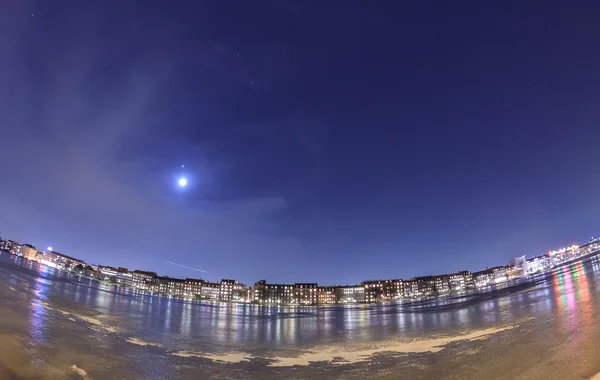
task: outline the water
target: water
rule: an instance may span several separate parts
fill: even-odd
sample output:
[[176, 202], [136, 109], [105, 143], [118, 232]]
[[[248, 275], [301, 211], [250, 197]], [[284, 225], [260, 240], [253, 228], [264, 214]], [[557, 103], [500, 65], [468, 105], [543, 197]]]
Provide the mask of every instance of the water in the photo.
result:
[[3, 253], [0, 257], [0, 378], [177, 379], [359, 379], [363, 378], [400, 379], [586, 379], [600, 371], [600, 263], [598, 257], [562, 268], [523, 284], [492, 292], [397, 304], [323, 307], [280, 307], [179, 301], [146, 295], [135, 291], [61, 272]]

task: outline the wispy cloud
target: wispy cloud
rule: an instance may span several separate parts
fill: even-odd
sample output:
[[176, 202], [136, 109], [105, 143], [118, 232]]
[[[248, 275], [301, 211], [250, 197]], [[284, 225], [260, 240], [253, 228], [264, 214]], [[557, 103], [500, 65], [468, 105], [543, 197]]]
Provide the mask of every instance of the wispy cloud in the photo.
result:
[[183, 265], [176, 263], [168, 261], [166, 261], [166, 263], [188, 269], [194, 270], [199, 272], [208, 273], [208, 271], [195, 268], [189, 266]]

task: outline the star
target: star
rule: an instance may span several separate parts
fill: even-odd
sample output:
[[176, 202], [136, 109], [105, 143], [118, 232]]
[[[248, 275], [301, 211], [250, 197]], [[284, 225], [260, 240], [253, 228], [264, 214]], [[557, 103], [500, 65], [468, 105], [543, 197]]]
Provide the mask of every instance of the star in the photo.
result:
[[182, 168], [184, 168], [184, 165], [181, 165]]
[[178, 183], [179, 187], [184, 188], [182, 187], [186, 187], [188, 182], [186, 178], [185, 177], [181, 177], [180, 179], [179, 177]]

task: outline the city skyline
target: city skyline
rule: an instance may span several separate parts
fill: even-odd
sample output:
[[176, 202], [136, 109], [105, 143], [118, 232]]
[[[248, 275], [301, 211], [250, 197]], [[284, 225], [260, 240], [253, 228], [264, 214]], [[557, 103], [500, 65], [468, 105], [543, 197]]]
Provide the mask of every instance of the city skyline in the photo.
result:
[[42, 1], [10, 2], [0, 17], [0, 81], [2, 168], [0, 233], [92, 261], [167, 273], [175, 277], [237, 278], [244, 282], [257, 280], [355, 283], [370, 278], [392, 278], [470, 270], [586, 240], [598, 231], [600, 179], [592, 174], [600, 158], [597, 97], [600, 58], [595, 37], [599, 26], [592, 12], [547, 1], [544, 9], [508, 4], [435, 6], [427, 4], [325, 4], [300, 1], [251, 3], [240, 1], [210, 3], [182, 2], [179, 7], [133, 0], [124, 8], [103, 4], [56, 4]]
[[143, 270], [109, 266], [91, 266], [80, 260], [51, 250], [39, 252], [31, 244], [22, 244], [9, 240], [0, 240], [0, 250], [22, 259], [31, 270], [33, 265], [40, 265], [43, 272], [49, 267], [74, 273], [79, 276], [105, 281], [156, 296], [185, 299], [199, 299], [212, 301], [263, 304], [290, 305], [323, 305], [389, 302], [411, 299], [419, 299], [473, 292], [482, 292], [520, 288], [535, 283], [534, 279], [553, 273], [561, 273], [573, 264], [581, 265], [584, 260], [597, 259], [600, 249], [600, 238], [593, 238], [581, 246], [574, 245], [556, 250], [552, 250], [543, 255], [530, 258], [523, 257], [515, 257], [506, 265], [490, 267], [476, 272], [465, 271], [408, 278], [380, 279], [366, 280], [356, 284], [339, 285], [325, 285], [316, 283], [296, 282], [272, 283], [265, 279], [255, 282], [253, 288], [233, 279], [223, 279], [219, 282], [212, 282], [196, 278], [174, 278]]
[[[413, 275], [409, 277], [379, 277], [367, 278], [355, 283], [335, 283], [326, 282], [325, 287], [336, 287], [353, 286], [360, 284], [371, 282], [390, 281], [406, 281], [420, 278], [446, 276], [467, 272], [471, 274], [482, 273], [494, 268], [507, 268], [516, 265], [511, 263], [516, 260], [522, 258], [523, 260], [536, 262], [539, 258], [548, 258], [570, 252], [579, 251], [580, 247], [586, 246], [597, 247], [592, 251], [596, 252], [600, 247], [600, 237], [592, 237], [581, 246], [577, 244], [567, 245], [561, 248], [549, 249], [542, 254], [530, 255], [520, 255], [513, 257], [506, 263], [490, 265], [474, 270], [471, 268], [451, 271]], [[136, 272], [152, 273], [155, 277], [171, 279], [178, 281], [196, 280], [214, 284], [225, 281], [235, 281], [241, 284], [251, 284], [252, 281], [241, 280], [237, 281], [239, 279], [230, 280], [224, 277], [219, 279], [202, 276], [172, 276], [166, 273], [155, 271], [140, 267], [130, 268], [114, 264], [98, 263], [86, 262], [81, 260], [57, 251], [50, 247], [44, 250], [37, 249], [35, 245], [28, 243], [22, 243], [12, 239], [4, 239], [0, 236], [1, 247], [6, 250], [4, 244], [8, 243], [19, 247], [19, 250], [33, 251], [33, 254], [23, 254], [22, 257], [34, 256], [39, 253], [42, 254], [50, 253], [53, 257], [57, 255], [72, 261], [71, 266], [77, 263], [82, 263], [100, 268], [122, 269], [131, 273]], [[296, 284], [317, 284], [319, 281], [271, 281], [268, 283], [277, 285]], [[187, 268], [195, 271], [206, 272], [195, 268]], [[177, 266], [182, 266], [172, 262], [168, 262]], [[266, 278], [257, 282], [266, 281]], [[11, 249], [11, 254], [15, 254]], [[538, 264], [534, 265], [538, 269]]]

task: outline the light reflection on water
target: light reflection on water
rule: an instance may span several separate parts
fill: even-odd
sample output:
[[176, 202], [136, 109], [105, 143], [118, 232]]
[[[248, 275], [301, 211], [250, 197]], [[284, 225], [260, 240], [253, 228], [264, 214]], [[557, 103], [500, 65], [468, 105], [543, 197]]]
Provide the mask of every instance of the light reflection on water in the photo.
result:
[[147, 340], [168, 345], [175, 341], [181, 349], [193, 350], [218, 347], [291, 347], [357, 341], [385, 340], [396, 337], [409, 339], [417, 336], [483, 328], [531, 317], [552, 316], [554, 328], [577, 332], [591, 328], [600, 302], [596, 289], [600, 280], [600, 263], [597, 258], [590, 262], [574, 264], [554, 270], [544, 278], [538, 278], [536, 283], [520, 286], [501, 295], [488, 292], [479, 294], [467, 294], [435, 300], [411, 301], [397, 304], [314, 307], [295, 307], [224, 304], [209, 302], [187, 302], [139, 294], [132, 290], [55, 271], [43, 266], [19, 263], [22, 267], [17, 273], [8, 266], [6, 255], [2, 255], [0, 262], [4, 261], [1, 280], [6, 284], [29, 286], [36, 296], [30, 301], [29, 316], [30, 336], [34, 344], [44, 343], [44, 322], [49, 313], [36, 300], [43, 299], [60, 302], [62, 306], [110, 315], [119, 320], [119, 326]]

